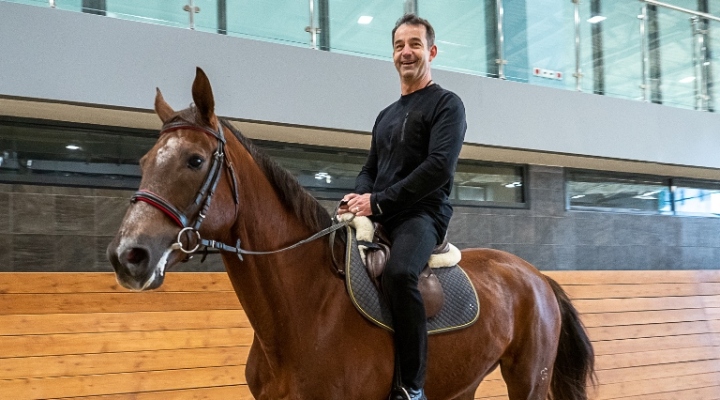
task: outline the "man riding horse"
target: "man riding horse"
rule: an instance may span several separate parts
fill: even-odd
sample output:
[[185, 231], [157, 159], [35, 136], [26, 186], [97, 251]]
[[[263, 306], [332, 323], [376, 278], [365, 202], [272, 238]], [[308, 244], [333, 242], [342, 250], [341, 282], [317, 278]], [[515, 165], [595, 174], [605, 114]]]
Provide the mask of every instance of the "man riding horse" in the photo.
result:
[[427, 334], [425, 308], [418, 287], [418, 278], [435, 246], [443, 241], [453, 211], [448, 199], [453, 185], [453, 178], [466, 129], [465, 111], [461, 99], [455, 94], [434, 83], [431, 77], [431, 63], [438, 51], [434, 41], [434, 30], [428, 21], [408, 13], [398, 21], [392, 32], [393, 44], [393, 60], [400, 77], [401, 98], [380, 112], [375, 122], [369, 156], [356, 180], [355, 192], [345, 196], [337, 213], [351, 213], [381, 222], [388, 232], [393, 244], [393, 253], [387, 264], [382, 280], [383, 292], [390, 308], [394, 325], [394, 335], [396, 367], [398, 371], [390, 400], [425, 400], [424, 388], [427, 360]]

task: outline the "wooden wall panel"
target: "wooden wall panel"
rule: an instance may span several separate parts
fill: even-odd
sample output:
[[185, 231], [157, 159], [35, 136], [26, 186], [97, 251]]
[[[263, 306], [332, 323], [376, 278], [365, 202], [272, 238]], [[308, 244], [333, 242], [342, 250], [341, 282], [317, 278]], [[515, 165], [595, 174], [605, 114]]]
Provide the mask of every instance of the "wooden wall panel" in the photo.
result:
[[[0, 273], [0, 399], [37, 399], [136, 400], [252, 398], [245, 383], [244, 366], [253, 332], [225, 273], [169, 273], [161, 290], [147, 293], [133, 293], [121, 288], [110, 273]], [[591, 399], [720, 399], [720, 271], [553, 271], [546, 273], [563, 285], [581, 314], [595, 348], [598, 385], [592, 392]], [[487, 377], [476, 392], [476, 399], [507, 400], [506, 388], [498, 368]]]

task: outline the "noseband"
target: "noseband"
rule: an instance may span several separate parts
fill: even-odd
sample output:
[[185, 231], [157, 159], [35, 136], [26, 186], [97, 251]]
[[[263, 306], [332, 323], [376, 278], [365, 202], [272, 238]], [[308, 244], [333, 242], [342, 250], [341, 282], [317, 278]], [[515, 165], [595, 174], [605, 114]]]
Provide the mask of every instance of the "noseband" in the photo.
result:
[[[182, 121], [165, 124], [160, 131], [160, 135], [173, 131], [183, 129], [199, 131], [217, 139], [218, 146], [213, 155], [212, 163], [207, 176], [195, 197], [194, 201], [187, 209], [197, 206], [204, 200], [194, 224], [189, 223], [187, 215], [179, 210], [168, 201], [160, 196], [148, 190], [140, 189], [131, 197], [131, 203], [144, 202], [160, 210], [175, 222], [181, 229], [177, 237], [177, 241], [170, 247], [189, 255], [197, 251], [200, 246], [210, 247], [223, 251], [236, 253], [241, 261], [242, 254], [263, 255], [276, 253], [292, 249], [331, 233], [347, 225], [344, 221], [333, 224], [311, 236], [294, 244], [277, 250], [267, 251], [255, 251], [240, 249], [240, 239], [238, 239], [234, 247], [214, 240], [202, 239], [199, 232], [200, 227], [205, 218], [222, 173], [222, 168], [225, 158], [224, 148], [226, 143], [222, 124], [229, 124], [226, 120], [222, 120], [218, 125], [217, 131], [201, 126]], [[194, 233], [197, 240], [194, 249], [184, 249], [181, 239], [184, 233], [188, 231]], [[232, 164], [228, 164], [233, 184], [235, 204], [238, 203], [237, 185]]]

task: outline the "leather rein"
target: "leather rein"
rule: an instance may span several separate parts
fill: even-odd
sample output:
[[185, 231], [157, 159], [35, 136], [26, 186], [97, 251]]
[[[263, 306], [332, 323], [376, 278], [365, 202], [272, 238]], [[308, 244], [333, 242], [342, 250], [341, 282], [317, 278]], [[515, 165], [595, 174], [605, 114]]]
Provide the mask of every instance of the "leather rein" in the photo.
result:
[[[242, 255], [267, 255], [281, 252], [295, 248], [336, 231], [346, 226], [346, 222], [339, 222], [289, 246], [277, 250], [267, 251], [256, 251], [241, 249], [240, 244], [240, 239], [232, 246], [213, 240], [202, 238], [199, 232], [200, 227], [206, 216], [222, 174], [222, 167], [225, 162], [225, 148], [226, 142], [223, 125], [229, 128], [227, 120], [220, 120], [217, 131], [210, 128], [196, 125], [184, 121], [168, 123], [161, 128], [160, 135], [181, 129], [199, 131], [217, 139], [217, 149], [213, 154], [212, 161], [208, 174], [191, 204], [187, 209], [200, 205], [198, 215], [194, 222], [190, 223], [188, 216], [163, 197], [148, 190], [141, 189], [134, 193], [131, 199], [131, 203], [144, 202], [160, 210], [181, 228], [177, 236], [176, 243], [172, 244], [171, 249], [181, 251], [189, 256], [193, 254], [202, 246], [236, 254], [242, 262]], [[191, 249], [185, 249], [181, 239], [186, 232], [194, 233], [196, 240], [196, 246]], [[238, 188], [232, 164], [228, 163], [229, 172], [234, 188], [234, 199], [236, 206], [238, 203]]]

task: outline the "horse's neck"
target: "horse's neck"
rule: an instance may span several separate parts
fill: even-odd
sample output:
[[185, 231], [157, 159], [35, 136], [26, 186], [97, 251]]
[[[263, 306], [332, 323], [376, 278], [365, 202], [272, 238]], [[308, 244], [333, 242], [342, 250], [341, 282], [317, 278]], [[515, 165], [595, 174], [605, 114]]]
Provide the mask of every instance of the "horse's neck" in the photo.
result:
[[[243, 262], [233, 255], [225, 255], [224, 259], [231, 280], [256, 335], [268, 353], [289, 340], [294, 340], [312, 333], [308, 328], [308, 320], [323, 318], [323, 309], [337, 300], [337, 296], [342, 296], [343, 282], [332, 273], [330, 267], [331, 260], [327, 238], [322, 238], [291, 250], [271, 255], [245, 255]], [[257, 251], [276, 250], [297, 242], [315, 233], [300, 222], [281, 202], [267, 180], [257, 168], [247, 168], [243, 173], [246, 184], [254, 189], [241, 192], [239, 219], [235, 227], [235, 240], [239, 238], [243, 249]]]

